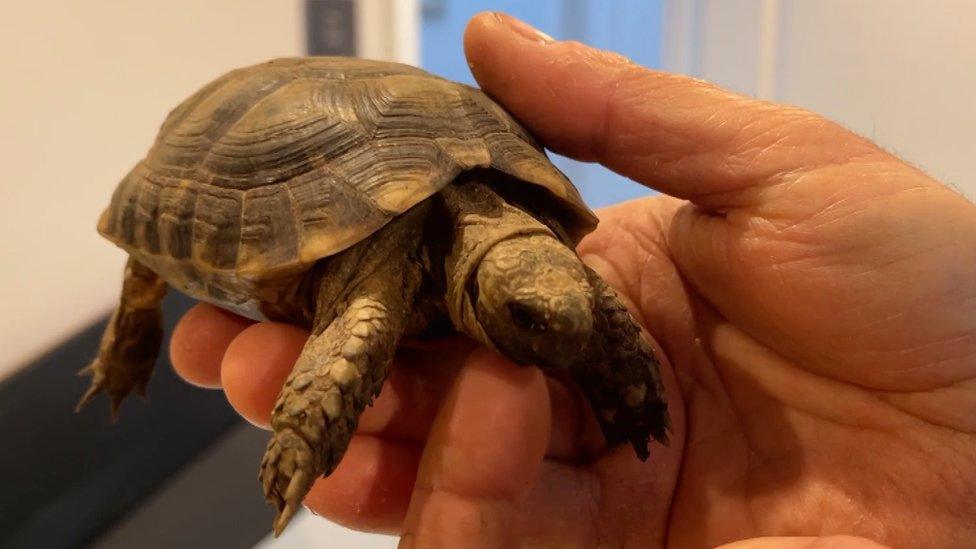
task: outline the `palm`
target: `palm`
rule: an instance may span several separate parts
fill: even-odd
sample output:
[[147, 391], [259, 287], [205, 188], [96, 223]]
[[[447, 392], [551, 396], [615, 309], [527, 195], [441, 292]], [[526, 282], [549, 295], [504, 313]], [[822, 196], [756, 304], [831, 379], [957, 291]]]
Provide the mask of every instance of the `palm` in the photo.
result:
[[[671, 358], [683, 403], [671, 404], [678, 415], [673, 452], [680, 454], [681, 474], [675, 477], [671, 509], [663, 506], [657, 511], [667, 513], [669, 541], [677, 546], [699, 546], [772, 533], [850, 531], [895, 543], [911, 541], [916, 521], [927, 520], [944, 544], [961, 543], [965, 534], [953, 520], [953, 509], [964, 508], [973, 476], [949, 476], [928, 472], [936, 462], [942, 471], [967, 469], [976, 448], [976, 440], [924, 416], [935, 404], [900, 410], [897, 404], [912, 401], [903, 394], [891, 405], [885, 392], [851, 382], [875, 377], [878, 369], [903, 370], [914, 365], [860, 363], [853, 361], [834, 365], [846, 374], [843, 380], [812, 372], [807, 365], [759, 341], [776, 339], [724, 319], [703, 297], [682, 281], [669, 249], [668, 228], [680, 202], [665, 197], [629, 203], [601, 212], [601, 230], [581, 245], [581, 253], [630, 298], [643, 321]], [[593, 469], [616, 477], [618, 501], [608, 501], [602, 506], [614, 531], [646, 540], [660, 534], [664, 518], [648, 521], [647, 500], [663, 494], [634, 491], [636, 478], [660, 474], [655, 486], [667, 485], [676, 470], [667, 457], [649, 465], [638, 465], [616, 452]], [[846, 273], [839, 264], [833, 291], [799, 295], [791, 307], [845, 308], [831, 299], [849, 294], [856, 273], [869, 258], [863, 258]], [[908, 296], [892, 295], [890, 306], [900, 310], [920, 306]], [[811, 278], [825, 265], [810, 263], [811, 272], [795, 271], [798, 286]], [[866, 332], [885, 319], [861, 318], [860, 323]], [[620, 525], [619, 509], [634, 509], [628, 525]], [[832, 316], [823, 318], [825, 329], [844, 320]], [[760, 249], [777, 244], [774, 239], [752, 243]], [[857, 330], [849, 337], [852, 347], [860, 346]], [[640, 248], [616, 246], [615, 242], [635, 242]], [[888, 348], [898, 348], [904, 342], [889, 342]], [[628, 479], [620, 469], [630, 470], [634, 478]], [[760, 266], [752, 276], [763, 277]], [[891, 334], [904, 333], [894, 325]]]

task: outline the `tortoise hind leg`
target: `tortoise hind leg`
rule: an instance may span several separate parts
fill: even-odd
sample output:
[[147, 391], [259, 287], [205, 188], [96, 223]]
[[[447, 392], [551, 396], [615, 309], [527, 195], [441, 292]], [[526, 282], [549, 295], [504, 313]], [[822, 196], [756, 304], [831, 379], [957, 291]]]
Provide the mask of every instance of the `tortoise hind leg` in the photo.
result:
[[75, 410], [79, 410], [101, 391], [107, 391], [111, 398], [111, 412], [113, 421], [117, 419], [119, 406], [124, 398], [134, 390], [143, 396], [157, 358], [163, 337], [162, 314], [160, 304], [168, 286], [157, 274], [134, 259], [129, 258], [124, 273], [124, 280], [120, 301], [113, 313], [102, 337], [98, 357], [78, 374], [92, 376], [91, 385], [79, 402]]
[[416, 257], [422, 229], [423, 208], [400, 217], [365, 242], [327, 260], [319, 287], [313, 331], [283, 388], [272, 414], [273, 435], [261, 464], [260, 476], [267, 500], [278, 510], [273, 529], [277, 536], [283, 530], [317, 477], [330, 474], [343, 455], [357, 426], [360, 414], [382, 387], [400, 337], [406, 328], [422, 276], [420, 264]]

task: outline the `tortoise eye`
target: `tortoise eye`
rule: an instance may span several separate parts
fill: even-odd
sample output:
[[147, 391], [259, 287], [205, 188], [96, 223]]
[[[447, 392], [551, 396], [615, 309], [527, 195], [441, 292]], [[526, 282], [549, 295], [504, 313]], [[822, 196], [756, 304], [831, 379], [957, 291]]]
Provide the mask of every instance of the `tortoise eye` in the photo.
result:
[[546, 332], [548, 328], [548, 324], [544, 312], [540, 311], [525, 303], [517, 301], [513, 301], [508, 303], [506, 307], [514, 323], [521, 329], [536, 332]]

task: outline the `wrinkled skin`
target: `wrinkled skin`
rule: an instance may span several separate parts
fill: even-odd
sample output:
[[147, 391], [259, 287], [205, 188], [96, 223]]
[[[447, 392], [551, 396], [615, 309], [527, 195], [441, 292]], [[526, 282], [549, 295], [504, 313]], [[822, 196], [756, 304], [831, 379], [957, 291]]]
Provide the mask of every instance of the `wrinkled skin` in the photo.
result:
[[[957, 193], [844, 129], [806, 111], [745, 99], [698, 81], [639, 69], [619, 57], [572, 43], [552, 42], [488, 13], [470, 23], [465, 48], [479, 83], [557, 152], [598, 162], [671, 196], [631, 202], [601, 211], [601, 226], [579, 247], [584, 259], [627, 298], [666, 356], [665, 383], [674, 418], [671, 447], [653, 446], [651, 459], [641, 464], [626, 447], [579, 465], [575, 458], [601, 450], [581, 401], [561, 383], [455, 340], [421, 350], [405, 349], [378, 401], [365, 413], [343, 463], [331, 477], [317, 482], [305, 504], [331, 519], [358, 529], [401, 533], [403, 546], [604, 545], [703, 547], [735, 542], [735, 548], [877, 547], [876, 542], [895, 547], [964, 547], [976, 536], [976, 208]], [[308, 334], [288, 325], [250, 323], [202, 304], [185, 316], [173, 340], [172, 361], [184, 377], [197, 384], [223, 387], [235, 408], [254, 423], [266, 426], [272, 402]]]

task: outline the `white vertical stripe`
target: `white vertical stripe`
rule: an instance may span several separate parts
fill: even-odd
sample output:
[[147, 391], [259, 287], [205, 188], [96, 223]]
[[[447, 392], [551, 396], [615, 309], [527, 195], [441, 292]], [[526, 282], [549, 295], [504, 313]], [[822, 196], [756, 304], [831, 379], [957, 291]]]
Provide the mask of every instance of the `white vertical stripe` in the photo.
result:
[[420, 64], [420, 0], [356, 0], [355, 7], [356, 31], [356, 48], [358, 57], [402, 62], [413, 65]]
[[393, 22], [395, 39], [392, 52], [393, 58], [400, 62], [416, 66], [420, 64], [420, 19], [421, 15], [420, 0], [390, 0], [392, 5]]

